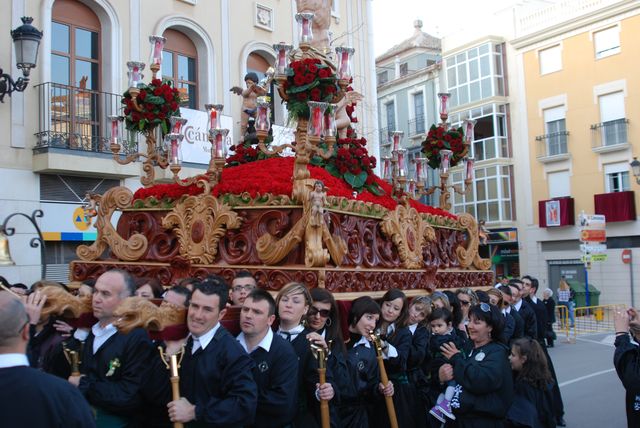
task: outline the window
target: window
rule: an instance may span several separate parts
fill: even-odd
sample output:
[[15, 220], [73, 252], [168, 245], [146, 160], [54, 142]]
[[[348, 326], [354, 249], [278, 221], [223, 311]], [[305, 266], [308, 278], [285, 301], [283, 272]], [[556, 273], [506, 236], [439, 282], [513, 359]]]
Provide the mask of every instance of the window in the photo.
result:
[[413, 121], [414, 125], [412, 131], [412, 135], [420, 134], [425, 132], [425, 123], [424, 104], [423, 91], [412, 94], [413, 101], [414, 119]]
[[380, 85], [384, 84], [388, 82], [388, 71], [384, 70], [386, 71], [379, 72], [377, 75], [377, 84]]
[[90, 151], [98, 148], [100, 132], [100, 121], [105, 113], [101, 112], [100, 85], [100, 21], [90, 8], [78, 2], [55, 1], [52, 13], [51, 46], [51, 72], [52, 80], [51, 91], [48, 95], [50, 101], [51, 123], [52, 131], [64, 136], [66, 147]]
[[603, 95], [598, 97], [600, 110], [602, 146], [608, 146], [627, 143], [627, 129], [625, 117], [624, 93], [621, 91]]
[[462, 121], [467, 118], [476, 120], [472, 145], [472, 156], [478, 161], [496, 158], [508, 158], [510, 153], [507, 136], [506, 115], [506, 105], [498, 104], [489, 104], [474, 109], [450, 115], [450, 122], [453, 127], [457, 127], [462, 126]]
[[542, 75], [550, 73], [561, 70], [562, 68], [561, 45], [557, 45], [540, 51], [539, 52], [540, 74]]
[[608, 164], [604, 166], [605, 178], [605, 190], [607, 193], [627, 191], [630, 190], [629, 171], [629, 165], [625, 162], [620, 163]]
[[[471, 189], [464, 195], [454, 193], [453, 198], [454, 212], [466, 212], [475, 216], [479, 220], [484, 220], [488, 222], [511, 221], [514, 217], [511, 197], [512, 177], [513, 173], [510, 166], [493, 166], [484, 168], [475, 168], [475, 179]], [[463, 186], [463, 171], [457, 171], [452, 174], [454, 184]]]
[[547, 173], [547, 181], [549, 192], [549, 198], [553, 198], [566, 197], [571, 195], [570, 188], [570, 181], [569, 170], [553, 172]]
[[545, 131], [546, 137], [546, 150], [547, 156], [552, 156], [567, 153], [567, 140], [565, 118], [565, 106], [560, 106], [544, 110]]
[[395, 103], [392, 101], [385, 104], [386, 116], [386, 123], [388, 131], [392, 131], [391, 132], [396, 130], [395, 111]]
[[615, 26], [595, 32], [594, 32], [593, 36], [596, 60], [597, 59], [603, 58], [620, 52], [619, 26]]
[[399, 69], [399, 74], [402, 78], [402, 76], [406, 76], [408, 73], [408, 63], [401, 63]]
[[180, 92], [180, 106], [192, 109], [197, 109], [198, 104], [197, 93], [197, 51], [193, 42], [185, 34], [173, 29], [166, 29], [163, 35], [167, 40], [163, 51], [162, 70], [162, 75], [164, 79], [171, 80], [173, 86], [178, 88]]

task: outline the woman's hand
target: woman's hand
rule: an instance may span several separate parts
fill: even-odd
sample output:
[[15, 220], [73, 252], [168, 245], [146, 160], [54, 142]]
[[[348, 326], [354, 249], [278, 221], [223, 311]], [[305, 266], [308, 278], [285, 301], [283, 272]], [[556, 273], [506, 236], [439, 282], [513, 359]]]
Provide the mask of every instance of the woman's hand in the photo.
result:
[[445, 357], [445, 358], [450, 359], [456, 354], [460, 352], [457, 348], [455, 344], [452, 342], [447, 342], [440, 347], [440, 349]]
[[313, 333], [308, 333], [306, 337], [308, 341], [314, 344], [314, 345], [321, 346], [323, 349], [328, 350], [328, 347], [326, 342], [324, 338], [320, 335], [318, 333], [312, 332]]
[[[614, 325], [616, 333], [628, 332], [629, 328], [630, 316], [629, 312], [620, 309], [616, 309], [614, 313]], [[637, 316], [637, 313], [634, 314]]]
[[23, 303], [29, 318], [29, 323], [32, 325], [37, 325], [40, 321], [41, 312], [44, 305], [47, 299], [47, 296], [39, 291], [35, 291], [27, 296]]
[[388, 396], [389, 397], [394, 395], [394, 389], [393, 384], [390, 380], [386, 386], [383, 385], [383, 383], [379, 383], [379, 390], [384, 396]]
[[53, 325], [56, 331], [60, 333], [63, 338], [70, 338], [73, 333], [74, 329], [72, 326], [65, 322], [61, 320], [56, 320]]
[[444, 383], [448, 381], [453, 380], [453, 367], [449, 364], [443, 364], [438, 371], [438, 375], [440, 383]]

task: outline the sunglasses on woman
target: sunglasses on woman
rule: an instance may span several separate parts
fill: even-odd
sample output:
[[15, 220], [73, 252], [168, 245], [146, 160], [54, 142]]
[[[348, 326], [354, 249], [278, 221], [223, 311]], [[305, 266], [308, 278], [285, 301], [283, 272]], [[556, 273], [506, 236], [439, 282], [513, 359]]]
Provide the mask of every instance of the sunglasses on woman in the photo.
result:
[[318, 314], [323, 318], [328, 318], [330, 315], [330, 310], [326, 309], [318, 309], [312, 306], [309, 310], [309, 316], [314, 316]]

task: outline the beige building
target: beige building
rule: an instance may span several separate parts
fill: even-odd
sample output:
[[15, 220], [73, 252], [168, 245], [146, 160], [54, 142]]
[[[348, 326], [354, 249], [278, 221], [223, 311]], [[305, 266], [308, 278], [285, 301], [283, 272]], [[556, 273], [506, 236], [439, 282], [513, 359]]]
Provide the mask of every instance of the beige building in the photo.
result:
[[637, 41], [640, 37], [640, 2], [624, 0], [576, 0], [571, 2], [562, 2], [516, 18], [516, 37], [510, 42], [515, 51], [519, 90], [524, 100], [512, 110], [519, 121], [514, 139], [520, 143], [514, 145], [515, 170], [517, 185], [517, 214], [521, 256], [521, 270], [541, 279], [543, 287], [556, 288], [562, 274], [570, 280], [584, 282], [585, 271], [580, 246], [579, 213], [606, 215], [606, 261], [593, 261], [588, 272], [589, 282], [602, 292], [598, 303], [637, 304], [640, 298], [632, 280], [639, 277], [638, 263], [624, 264], [621, 253], [627, 249], [637, 256], [640, 243], [640, 226], [637, 220], [636, 206], [639, 200], [635, 192], [638, 186], [629, 167], [630, 161], [639, 154], [640, 129], [634, 124], [640, 113], [640, 86]]
[[[223, 124], [232, 129], [235, 142], [239, 136], [241, 98], [229, 91], [231, 87], [244, 85], [243, 76], [250, 70], [261, 76], [276, 58], [271, 44], [283, 41], [296, 44], [297, 27], [293, 18], [297, 3], [292, 0], [46, 0], [40, 1], [10, 0], [0, 21], [5, 30], [18, 27], [21, 16], [33, 16], [33, 25], [44, 32], [36, 68], [31, 71], [31, 82], [23, 93], [15, 93], [0, 106], [0, 125], [5, 132], [0, 149], [0, 220], [15, 212], [30, 214], [37, 209], [43, 210], [45, 216], [38, 220], [46, 242], [47, 278], [65, 281], [68, 273], [68, 262], [74, 258], [77, 244], [95, 239], [94, 229], [79, 218], [77, 213], [87, 191], [102, 193], [110, 187], [122, 184], [136, 190], [140, 185], [141, 162], [121, 166], [114, 162], [109, 151], [107, 115], [120, 114], [120, 96], [127, 88], [126, 63], [131, 60], [149, 63], [150, 52], [149, 35], [163, 35], [168, 39], [163, 54], [162, 74], [182, 90], [182, 107], [197, 116], [207, 102], [225, 105]], [[367, 98], [357, 109], [359, 133], [370, 141], [370, 153], [377, 153], [376, 83], [373, 50], [371, 0], [333, 0], [331, 24], [332, 46], [353, 46], [355, 50], [353, 87]], [[0, 266], [0, 274], [12, 282], [30, 283], [40, 278], [41, 254], [28, 244], [35, 235], [34, 227], [19, 216], [12, 218], [8, 226], [16, 229], [15, 235], [9, 238], [15, 266]], [[9, 31], [3, 31], [0, 43], [0, 65], [15, 78], [19, 77]], [[195, 150], [190, 162], [185, 162], [182, 176], [205, 170], [209, 155], [203, 150]], [[275, 134], [286, 140], [288, 134], [285, 110], [276, 95], [274, 99], [274, 123], [278, 125]], [[187, 144], [204, 142], [203, 133], [192, 129], [192, 137], [186, 136]], [[144, 140], [140, 139], [130, 149], [144, 151]], [[169, 173], [157, 170], [157, 177], [169, 179]], [[143, 73], [147, 82], [151, 74], [147, 67]]]

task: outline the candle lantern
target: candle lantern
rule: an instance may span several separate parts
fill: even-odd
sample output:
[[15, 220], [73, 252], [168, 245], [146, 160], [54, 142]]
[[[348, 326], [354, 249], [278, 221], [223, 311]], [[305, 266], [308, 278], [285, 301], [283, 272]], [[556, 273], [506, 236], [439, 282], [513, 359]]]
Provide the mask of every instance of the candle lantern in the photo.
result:
[[173, 133], [181, 134], [183, 126], [189, 121], [185, 118], [184, 118], [177, 116], [172, 116], [169, 118], [170, 124], [170, 132]]
[[417, 183], [419, 183], [426, 182], [427, 179], [426, 164], [427, 159], [424, 157], [416, 157], [415, 160], [416, 169], [415, 170], [415, 179]]
[[111, 150], [120, 150], [120, 144], [119, 140], [120, 136], [120, 124], [123, 119], [121, 116], [113, 115], [115, 116], [109, 116], [108, 119], [111, 123], [111, 133], [110, 138]]
[[214, 158], [225, 159], [227, 154], [227, 147], [226, 140], [230, 129], [209, 129], [209, 139], [212, 145], [212, 154]]
[[384, 156], [381, 158], [382, 160], [383, 176], [382, 176], [385, 181], [391, 181], [392, 179], [392, 174], [391, 167], [392, 169], [391, 158], [390, 156]]
[[438, 95], [440, 103], [440, 110], [439, 112], [442, 122], [446, 122], [446, 121], [448, 117], [448, 102], [450, 97], [450, 93], [440, 93], [436, 94]]
[[411, 198], [415, 197], [416, 184], [416, 180], [412, 178], [408, 180], [406, 184], [406, 191]]
[[475, 159], [473, 158], [465, 158], [464, 160], [465, 172], [465, 181], [471, 182], [473, 180], [473, 176]]
[[292, 50], [293, 46], [287, 44], [280, 42], [282, 43], [273, 44], [273, 49], [277, 52], [276, 69], [276, 75], [285, 75], [289, 66], [289, 52]]
[[221, 116], [223, 109], [223, 104], [205, 104], [205, 108], [208, 113], [208, 129], [221, 129]]
[[337, 108], [336, 104], [330, 104], [325, 111], [324, 116], [323, 133], [324, 137], [336, 137], [337, 133], [336, 117], [335, 116]]
[[257, 111], [256, 116], [255, 127], [257, 131], [269, 131], [271, 125], [270, 122], [270, 103], [268, 97], [260, 96], [257, 100]]
[[182, 161], [182, 156], [180, 148], [181, 143], [184, 137], [182, 134], [174, 133], [170, 133], [165, 136], [165, 149], [168, 154], [169, 164], [172, 166], [177, 166], [181, 165]]
[[474, 130], [476, 122], [476, 120], [472, 119], [465, 119], [463, 123], [463, 127], [465, 144], [469, 145], [473, 142], [474, 138]]
[[407, 176], [406, 161], [406, 156], [407, 150], [404, 148], [399, 148], [396, 152], [397, 156], [397, 160], [398, 176], [401, 177], [405, 177]]
[[450, 165], [450, 163], [452, 152], [451, 150], [444, 149], [440, 151], [441, 168], [441, 172], [443, 173], [447, 173]]
[[312, 22], [314, 17], [314, 13], [296, 13], [295, 18], [298, 24], [299, 44], [302, 45], [307, 45], [311, 43], [313, 39], [312, 28]]
[[310, 113], [310, 117], [308, 123], [307, 136], [319, 138], [323, 135], [323, 130], [324, 114], [330, 103], [310, 101], [306, 104], [308, 104]]
[[166, 42], [166, 38], [161, 36], [153, 35], [149, 37], [149, 41], [151, 45], [151, 53], [150, 64], [154, 64], [160, 66], [162, 63], [162, 55], [164, 46]]
[[350, 47], [336, 47], [335, 50], [337, 55], [338, 65], [338, 80], [344, 80], [349, 81], [352, 76], [352, 60], [355, 49]]
[[403, 131], [393, 131], [392, 134], [393, 147], [392, 151], [396, 151], [401, 147], [401, 143], [404, 133]]
[[142, 82], [143, 77], [142, 71], [144, 70], [145, 64], [141, 62], [129, 61], [127, 65], [129, 71], [127, 72], [128, 78], [128, 82], [129, 88], [137, 88]]

